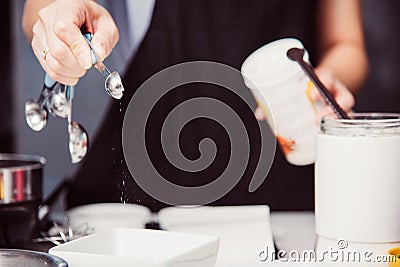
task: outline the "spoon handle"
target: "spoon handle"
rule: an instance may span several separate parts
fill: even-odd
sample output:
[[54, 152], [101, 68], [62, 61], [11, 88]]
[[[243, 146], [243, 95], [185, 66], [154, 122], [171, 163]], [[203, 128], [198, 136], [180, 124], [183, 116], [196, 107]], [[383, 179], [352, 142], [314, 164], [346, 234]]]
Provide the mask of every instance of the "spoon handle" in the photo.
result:
[[92, 34], [90, 33], [85, 33], [83, 35], [90, 48], [91, 53], [92, 61], [93, 66], [102, 74], [106, 77], [108, 77], [109, 76], [111, 72], [109, 70], [103, 63], [97, 53], [94, 49], [92, 43], [91, 45]]
[[106, 66], [105, 66], [96, 52], [91, 42], [92, 38], [92, 34], [89, 32], [82, 35], [88, 44], [90, 49], [92, 64], [105, 78], [105, 89], [108, 95], [109, 95], [115, 99], [121, 99], [123, 95], [124, 88], [122, 84], [121, 78], [117, 71], [113, 71], [112, 74]]
[[56, 85], [58, 83], [56, 82], [50, 78], [46, 72], [44, 80], [44, 84], [40, 95], [37, 101], [41, 108], [44, 108], [47, 100], [49, 98], [50, 94]]
[[341, 108], [335, 100], [333, 96], [316, 75], [314, 70], [311, 65], [303, 60], [304, 49], [292, 48], [287, 51], [288, 58], [298, 63], [319, 91], [325, 103], [331, 107], [339, 119], [350, 119], [346, 112]]

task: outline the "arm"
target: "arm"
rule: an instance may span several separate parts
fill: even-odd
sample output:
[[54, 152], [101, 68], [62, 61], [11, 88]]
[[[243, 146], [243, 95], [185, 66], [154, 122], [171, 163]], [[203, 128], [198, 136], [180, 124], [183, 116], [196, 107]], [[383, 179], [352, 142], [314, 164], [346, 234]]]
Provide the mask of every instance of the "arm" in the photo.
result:
[[368, 69], [368, 62], [365, 50], [362, 26], [361, 5], [360, 0], [321, 0], [319, 6], [319, 25], [320, 47], [322, 59], [318, 67], [322, 72], [329, 71], [349, 89], [352, 93], [356, 93], [362, 85], [367, 75]]
[[32, 42], [33, 34], [32, 30], [34, 25], [39, 18], [38, 16], [39, 10], [43, 8], [53, 2], [53, 0], [44, 0], [40, 1], [34, 0], [27, 0], [25, 3], [23, 15], [22, 20], [22, 27], [28, 40]]
[[82, 26], [93, 34], [92, 43], [101, 60], [108, 56], [118, 40], [118, 31], [114, 22], [108, 11], [94, 1], [88, 0], [27, 0], [24, 11], [23, 18], [23, 28], [29, 40], [31, 40], [32, 49], [44, 70], [53, 79], [67, 85], [75, 85], [78, 81], [92, 65], [89, 47], [82, 35], [81, 30]]
[[[318, 8], [318, 34], [320, 47], [321, 61], [315, 70], [321, 80], [333, 95], [338, 103], [345, 111], [349, 112], [353, 107], [355, 102], [353, 94], [359, 90], [363, 83], [367, 75], [368, 69], [368, 62], [365, 50], [362, 27], [361, 8], [360, 0], [320, 0]], [[325, 105], [321, 105], [318, 116], [317, 121], [324, 116], [332, 113], [331, 108]], [[317, 102], [323, 102], [319, 93], [316, 89], [312, 91], [313, 100]], [[255, 113], [258, 120], [262, 120], [266, 117], [258, 107]]]

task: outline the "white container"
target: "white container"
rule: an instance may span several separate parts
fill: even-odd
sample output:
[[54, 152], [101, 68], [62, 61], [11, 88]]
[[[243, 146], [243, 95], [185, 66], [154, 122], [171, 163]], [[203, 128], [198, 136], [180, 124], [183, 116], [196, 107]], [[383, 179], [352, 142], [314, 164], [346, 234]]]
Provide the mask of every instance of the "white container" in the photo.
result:
[[[303, 48], [302, 44], [298, 39], [288, 38], [275, 41], [260, 48], [251, 54], [244, 62], [241, 69], [246, 86], [251, 90], [259, 105], [266, 115], [268, 121], [272, 129], [276, 130], [275, 134], [287, 160], [294, 165], [305, 165], [313, 163], [315, 159], [315, 135], [318, 130], [318, 126], [316, 122], [316, 108], [314, 103], [311, 98], [310, 93], [313, 87], [312, 83], [298, 64], [287, 58], [287, 51], [291, 48]], [[308, 53], [306, 52], [303, 59], [308, 62]]]
[[144, 228], [146, 223], [151, 219], [151, 213], [149, 209], [143, 206], [133, 204], [115, 203], [99, 203], [97, 204], [92, 204], [75, 207], [67, 212], [66, 217], [69, 226], [73, 229], [77, 229], [81, 228], [85, 225], [91, 229], [91, 232], [96, 232], [107, 231], [116, 228]]
[[218, 253], [219, 241], [218, 237], [167, 232], [166, 231], [135, 229], [114, 229], [114, 230], [98, 233], [85, 237], [54, 247], [49, 250], [50, 254], [58, 256], [66, 260], [69, 267], [88, 267], [92, 266], [101, 267], [130, 267], [134, 266], [145, 267], [214, 267]]
[[315, 170], [316, 232], [319, 236], [332, 239], [343, 239], [349, 242], [370, 242], [383, 243], [400, 241], [400, 114], [355, 114], [351, 115], [352, 120], [339, 120], [332, 118], [323, 118], [321, 124], [321, 131], [317, 136], [317, 154]]

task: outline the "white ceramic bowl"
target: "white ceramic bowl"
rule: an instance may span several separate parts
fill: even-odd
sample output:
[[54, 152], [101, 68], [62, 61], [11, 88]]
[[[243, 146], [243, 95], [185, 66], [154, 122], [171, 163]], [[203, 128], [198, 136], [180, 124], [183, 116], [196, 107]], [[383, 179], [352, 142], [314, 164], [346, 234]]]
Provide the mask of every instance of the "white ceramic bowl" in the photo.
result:
[[66, 260], [70, 267], [86, 267], [90, 266], [103, 267], [129, 267], [135, 266], [146, 267], [211, 267], [215, 266], [219, 245], [219, 238], [200, 235], [185, 234], [154, 230], [132, 229], [114, 229], [114, 230], [98, 233], [72, 241], [50, 249], [49, 253], [60, 257]]
[[143, 206], [133, 204], [113, 203], [101, 203], [97, 204], [93, 204], [75, 207], [67, 212], [66, 216], [70, 226], [74, 229], [86, 224], [95, 232], [105, 231], [117, 228], [144, 228], [151, 215], [151, 213], [149, 209]]

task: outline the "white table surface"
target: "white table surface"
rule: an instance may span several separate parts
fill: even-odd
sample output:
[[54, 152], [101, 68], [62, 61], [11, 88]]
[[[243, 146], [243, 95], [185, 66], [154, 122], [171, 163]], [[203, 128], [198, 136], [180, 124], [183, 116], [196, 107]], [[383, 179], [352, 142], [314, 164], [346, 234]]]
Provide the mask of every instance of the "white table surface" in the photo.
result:
[[315, 236], [315, 219], [314, 212], [309, 212], [271, 212], [271, 224], [274, 241], [278, 249], [282, 249], [288, 251], [292, 250], [296, 250], [300, 251], [312, 249], [314, 248]]
[[[314, 249], [314, 245], [316, 237], [315, 230], [315, 217], [314, 212], [309, 211], [303, 212], [287, 211], [289, 212], [270, 212], [270, 222], [273, 239], [278, 250], [283, 250], [289, 253], [293, 250], [300, 252]], [[370, 244], [361, 246], [361, 247], [354, 243], [355, 247], [348, 247], [351, 249], [357, 249], [358, 251], [362, 251], [366, 249], [370, 250], [373, 249], [375, 253], [374, 255], [386, 255], [388, 249], [396, 245], [391, 243], [387, 244], [379, 244], [374, 247]], [[237, 265], [232, 264], [218, 265], [220, 267], [234, 267], [267, 266], [267, 262], [261, 262], [257, 260], [257, 264], [248, 264], [244, 265], [239, 262], [234, 263]], [[380, 267], [387, 266], [387, 263], [380, 263], [382, 264], [369, 265], [367, 266]], [[234, 256], [238, 257], [243, 253], [239, 252]]]

